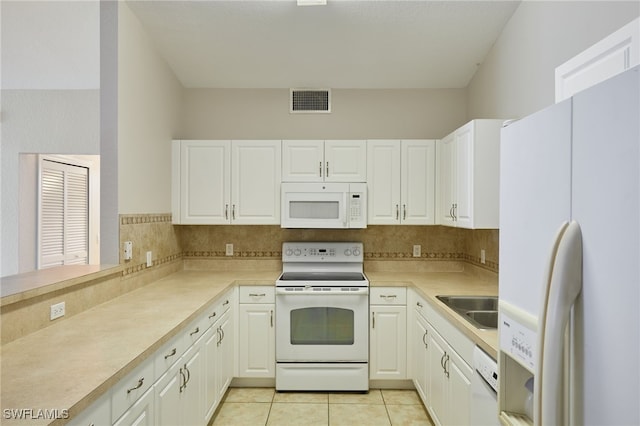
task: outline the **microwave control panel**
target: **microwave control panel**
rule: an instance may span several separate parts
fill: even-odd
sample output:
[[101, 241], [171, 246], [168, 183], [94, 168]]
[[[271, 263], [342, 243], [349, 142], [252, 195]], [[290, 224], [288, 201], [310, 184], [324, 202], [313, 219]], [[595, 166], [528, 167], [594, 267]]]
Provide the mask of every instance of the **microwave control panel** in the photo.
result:
[[349, 228], [367, 228], [367, 223], [366, 188], [366, 184], [362, 183], [352, 183], [350, 185], [348, 213], [349, 215]]

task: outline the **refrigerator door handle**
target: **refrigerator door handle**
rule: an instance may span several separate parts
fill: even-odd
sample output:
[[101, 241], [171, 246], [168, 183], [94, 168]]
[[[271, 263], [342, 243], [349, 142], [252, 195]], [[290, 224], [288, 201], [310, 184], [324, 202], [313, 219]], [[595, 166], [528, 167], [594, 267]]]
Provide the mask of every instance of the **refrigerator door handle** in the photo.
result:
[[548, 267], [548, 282], [546, 292], [546, 302], [539, 317], [540, 324], [538, 338], [538, 367], [534, 387], [534, 424], [549, 425], [562, 424], [564, 420], [563, 365], [565, 330], [570, 318], [571, 310], [582, 289], [582, 242], [581, 229], [577, 222], [573, 221], [568, 224], [563, 224], [557, 236]]

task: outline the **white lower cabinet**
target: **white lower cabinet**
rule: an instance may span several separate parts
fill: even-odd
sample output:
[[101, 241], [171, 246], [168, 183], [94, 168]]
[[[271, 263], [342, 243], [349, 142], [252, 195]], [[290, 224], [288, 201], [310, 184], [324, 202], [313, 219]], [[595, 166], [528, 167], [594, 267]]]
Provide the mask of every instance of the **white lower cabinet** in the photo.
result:
[[205, 355], [204, 343], [212, 331], [210, 329], [205, 332], [203, 337], [190, 347], [179, 359], [155, 384], [156, 412], [156, 424], [187, 425], [200, 425], [205, 423], [203, 412], [203, 395], [205, 379]]
[[141, 397], [137, 399], [135, 403], [114, 423], [114, 426], [151, 426], [155, 424], [154, 415], [154, 393], [153, 388], [149, 388]]
[[455, 342], [459, 351], [466, 354], [470, 341], [456, 331], [452, 332], [453, 328], [443, 317], [438, 314], [421, 298], [414, 293], [412, 302], [413, 308], [413, 314], [410, 349], [412, 353], [412, 378], [416, 389], [424, 403], [435, 425], [470, 425], [469, 412], [470, 408], [472, 369], [468, 363], [458, 352], [451, 342]]
[[430, 354], [429, 359], [429, 367], [431, 371], [431, 377], [429, 391], [430, 396], [428, 409], [435, 424], [440, 425], [469, 425], [470, 397], [470, 387], [473, 370], [449, 345], [437, 332], [433, 331], [429, 335]]
[[380, 287], [371, 289], [370, 302], [370, 379], [395, 379], [402, 380], [407, 378], [407, 340], [406, 303], [406, 287]]
[[77, 416], [73, 417], [67, 424], [69, 426], [104, 425], [111, 424], [111, 399], [108, 393], [101, 397]]
[[230, 384], [233, 377], [234, 355], [234, 343], [233, 339], [234, 335], [233, 317], [228, 310], [221, 318], [217, 324], [214, 324], [215, 330], [219, 335], [219, 340], [216, 344], [216, 380], [217, 398], [218, 402], [221, 400]]
[[[230, 382], [233, 375], [233, 317], [231, 307], [233, 299], [228, 295], [209, 309], [179, 337], [175, 339], [179, 342], [190, 342], [196, 335], [200, 335], [155, 384], [156, 414], [156, 425], [206, 425], [211, 418]], [[181, 346], [172, 341], [156, 356], [156, 365], [163, 365], [174, 356], [174, 349]]]
[[275, 378], [275, 295], [273, 286], [245, 286], [240, 288], [238, 348], [239, 377], [256, 378]]
[[409, 350], [412, 351], [412, 376], [415, 388], [425, 405], [428, 397], [428, 384], [430, 380], [429, 357], [429, 343], [428, 338], [429, 326], [426, 320], [420, 315], [416, 313], [413, 324], [411, 342], [410, 340]]
[[181, 364], [177, 363], [166, 372], [154, 386], [155, 392], [156, 418], [158, 424], [171, 424], [178, 425], [181, 423], [180, 402], [182, 392], [182, 388], [184, 380], [184, 372]]

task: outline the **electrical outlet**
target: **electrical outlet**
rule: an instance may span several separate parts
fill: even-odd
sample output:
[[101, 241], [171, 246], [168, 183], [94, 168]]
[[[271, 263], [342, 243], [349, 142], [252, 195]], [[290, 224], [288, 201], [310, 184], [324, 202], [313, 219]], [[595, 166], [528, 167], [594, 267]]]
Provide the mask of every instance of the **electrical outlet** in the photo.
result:
[[153, 264], [152, 255], [152, 251], [147, 251], [146, 254], [146, 265], [147, 267], [151, 267]]
[[61, 317], [65, 315], [65, 302], [61, 302], [50, 306], [50, 320], [53, 320]]
[[481, 264], [485, 264], [486, 262], [486, 254], [485, 249], [481, 249], [480, 260]]
[[421, 245], [413, 245], [413, 257], [420, 257], [421, 255]]
[[124, 257], [123, 255], [124, 260], [131, 260], [132, 258], [132, 243], [131, 241], [127, 241], [125, 242], [124, 243]]
[[232, 243], [227, 243], [225, 249], [225, 255], [228, 256], [233, 256], [234, 254], [234, 248]]

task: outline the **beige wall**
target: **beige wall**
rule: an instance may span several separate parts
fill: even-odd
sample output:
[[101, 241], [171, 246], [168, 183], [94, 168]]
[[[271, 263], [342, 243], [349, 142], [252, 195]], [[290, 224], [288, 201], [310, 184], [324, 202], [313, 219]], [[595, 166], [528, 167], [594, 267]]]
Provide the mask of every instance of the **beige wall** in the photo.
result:
[[170, 142], [175, 135], [175, 131], [179, 126], [179, 113], [182, 100], [182, 86], [166, 63], [156, 52], [137, 18], [133, 14], [125, 2], [119, 2], [118, 31], [118, 208], [119, 214], [140, 213], [165, 213], [171, 211], [171, 157]]
[[555, 103], [555, 68], [640, 15], [640, 2], [634, 1], [619, 2], [607, 1], [526, 1], [521, 4], [505, 27], [492, 49], [474, 76], [468, 88], [468, 119], [481, 118], [520, 118]]
[[433, 90], [332, 90], [332, 112], [328, 114], [289, 114], [289, 89], [186, 89], [184, 95], [182, 128], [179, 137], [183, 139], [362, 139], [389, 138], [440, 138], [464, 123], [466, 116], [466, 95], [464, 89]]

